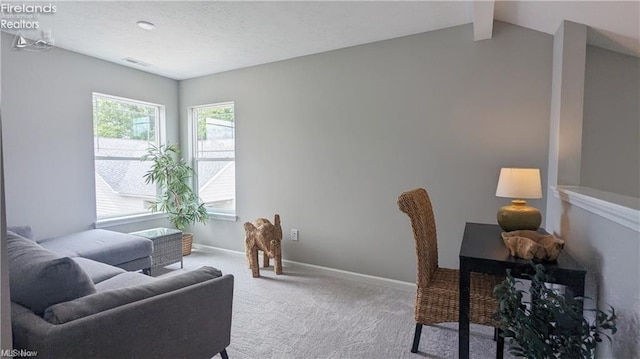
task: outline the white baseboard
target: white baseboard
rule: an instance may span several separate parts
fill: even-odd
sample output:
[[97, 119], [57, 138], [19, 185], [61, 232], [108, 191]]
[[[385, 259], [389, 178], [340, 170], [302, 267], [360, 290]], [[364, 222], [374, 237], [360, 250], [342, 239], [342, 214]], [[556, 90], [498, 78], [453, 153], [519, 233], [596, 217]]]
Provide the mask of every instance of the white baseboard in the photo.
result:
[[[308, 269], [336, 277], [359, 281], [371, 284], [387, 286], [402, 290], [416, 291], [416, 287], [415, 283], [406, 282], [387, 278], [347, 271], [333, 268], [310, 264], [283, 259], [283, 263], [289, 264], [290, 266], [295, 267]], [[216, 247], [194, 243], [193, 248], [209, 253], [222, 252], [243, 257], [245, 257], [245, 253], [243, 252]]]

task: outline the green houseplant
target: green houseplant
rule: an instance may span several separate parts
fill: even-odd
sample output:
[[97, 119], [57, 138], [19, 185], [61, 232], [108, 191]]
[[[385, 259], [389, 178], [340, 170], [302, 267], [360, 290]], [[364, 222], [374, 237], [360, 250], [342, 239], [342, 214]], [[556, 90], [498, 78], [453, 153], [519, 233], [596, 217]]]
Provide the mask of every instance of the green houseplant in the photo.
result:
[[206, 208], [190, 185], [194, 170], [182, 159], [178, 158], [179, 150], [175, 145], [165, 145], [157, 146], [151, 145], [141, 160], [153, 162], [151, 168], [144, 176], [145, 182], [157, 184], [161, 191], [161, 196], [159, 200], [152, 203], [150, 209], [154, 212], [162, 211], [168, 214], [169, 221], [179, 230], [183, 231], [183, 255], [190, 255], [193, 235], [189, 233], [184, 233], [186, 227], [197, 222], [206, 224], [208, 217]]
[[594, 357], [596, 344], [602, 341], [603, 335], [610, 339], [604, 331], [608, 331], [613, 335], [617, 331], [615, 309], [611, 306], [607, 313], [595, 308], [596, 317], [593, 323], [589, 323], [582, 315], [583, 297], [567, 298], [556, 290], [549, 288], [544, 284], [550, 281], [542, 264], [534, 264], [535, 273], [531, 278], [531, 302], [523, 302], [524, 291], [516, 289], [516, 281], [508, 269], [506, 279], [494, 289], [494, 294], [499, 301], [499, 308], [496, 313], [496, 319], [500, 321], [502, 334], [506, 339], [511, 338], [511, 346], [509, 350], [511, 354], [532, 359], [559, 358], [577, 359]]

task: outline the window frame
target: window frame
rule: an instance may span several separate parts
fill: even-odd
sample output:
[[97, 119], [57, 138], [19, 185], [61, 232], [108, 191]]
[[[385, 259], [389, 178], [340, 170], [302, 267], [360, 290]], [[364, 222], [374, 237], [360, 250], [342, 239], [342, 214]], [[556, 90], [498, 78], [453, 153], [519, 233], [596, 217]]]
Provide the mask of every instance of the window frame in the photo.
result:
[[[156, 103], [138, 100], [96, 92], [92, 92], [92, 129], [93, 135], [95, 138], [97, 125], [94, 118], [94, 113], [95, 109], [94, 102], [97, 98], [109, 101], [125, 103], [126, 104], [154, 107], [156, 111], [155, 115], [155, 145], [157, 146], [166, 144], [166, 109], [164, 105]], [[154, 213], [149, 210], [127, 213], [122, 213], [104, 216], [98, 216], [98, 206], [96, 197], [96, 228], [105, 228], [110, 226], [131, 223], [152, 218], [165, 217], [165, 213]], [[141, 157], [121, 156], [112, 156], [96, 155], [96, 148], [94, 143], [93, 148], [94, 174], [94, 182], [97, 181], [96, 175], [95, 164], [97, 160], [132, 161], [141, 161]], [[160, 195], [156, 187], [155, 199], [158, 199]], [[94, 197], [98, 194], [94, 191]]]
[[[236, 120], [235, 101], [226, 101], [193, 106], [188, 106], [188, 152], [191, 165], [194, 171], [194, 175], [192, 179], [192, 186], [199, 195], [198, 178], [198, 162], [236, 162], [236, 133], [235, 129], [236, 125]], [[197, 152], [198, 140], [197, 136], [198, 132], [196, 111], [205, 108], [226, 107], [230, 105], [233, 107], [234, 123], [233, 135], [234, 157], [215, 158], [211, 157], [198, 157]], [[234, 209], [228, 209], [206, 205], [206, 208], [210, 218], [224, 220], [237, 221], [237, 193], [236, 188], [237, 182], [234, 174]]]

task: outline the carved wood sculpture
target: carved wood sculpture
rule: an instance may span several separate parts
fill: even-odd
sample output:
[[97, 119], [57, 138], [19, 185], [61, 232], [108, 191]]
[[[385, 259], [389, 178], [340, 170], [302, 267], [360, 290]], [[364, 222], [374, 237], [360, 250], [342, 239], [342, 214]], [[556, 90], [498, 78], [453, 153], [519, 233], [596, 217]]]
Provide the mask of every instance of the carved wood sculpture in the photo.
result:
[[274, 258], [274, 270], [277, 275], [282, 274], [281, 249], [282, 232], [279, 215], [275, 214], [273, 225], [267, 218], [259, 218], [255, 221], [255, 225], [248, 221], [244, 225], [246, 235], [245, 238], [245, 248], [248, 262], [254, 278], [260, 277], [259, 267], [258, 250], [263, 251], [263, 266], [268, 268], [270, 258]]
[[530, 260], [552, 262], [556, 260], [564, 246], [564, 241], [552, 235], [543, 234], [530, 230], [519, 230], [510, 232], [503, 232], [502, 237], [505, 244], [509, 249], [512, 256]]

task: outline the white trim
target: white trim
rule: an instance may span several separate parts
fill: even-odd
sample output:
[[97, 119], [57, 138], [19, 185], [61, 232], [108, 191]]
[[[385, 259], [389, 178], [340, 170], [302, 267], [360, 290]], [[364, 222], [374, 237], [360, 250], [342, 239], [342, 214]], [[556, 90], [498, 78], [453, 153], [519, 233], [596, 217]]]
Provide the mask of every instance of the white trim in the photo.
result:
[[234, 105], [235, 107], [235, 101], [231, 100], [233, 101], [228, 101], [220, 102], [209, 104], [205, 104], [199, 105], [189, 106], [190, 109], [212, 108], [220, 108], [225, 107], [230, 105]]
[[195, 155], [197, 152], [196, 144], [194, 142], [194, 138], [196, 138], [195, 132], [197, 131], [197, 125], [195, 129], [193, 122], [194, 117], [194, 107], [187, 107], [187, 134], [188, 138], [187, 145], [187, 155], [190, 163], [193, 168], [195, 175], [192, 179], [192, 186], [197, 189], [197, 167], [195, 161]]
[[236, 213], [227, 213], [212, 211], [213, 212], [208, 212], [208, 215], [210, 219], [227, 221], [231, 221], [235, 222], [239, 219], [238, 218], [235, 214]]
[[[413, 283], [407, 282], [381, 277], [353, 272], [327, 267], [315, 265], [283, 259], [283, 263], [289, 264], [293, 267], [303, 268], [322, 273], [330, 276], [363, 282], [368, 284], [381, 285], [401, 290], [405, 290], [415, 291], [417, 286]], [[193, 247], [202, 251], [211, 253], [222, 252], [245, 257], [245, 253], [243, 252], [216, 247], [194, 243]]]
[[[199, 195], [200, 190], [198, 186], [198, 180], [199, 176], [198, 169], [198, 161], [205, 161], [235, 162], [236, 141], [235, 122], [235, 101], [224, 101], [226, 102], [188, 106], [187, 111], [187, 123], [188, 145], [188, 157], [194, 173], [192, 177], [192, 186]], [[198, 152], [197, 126], [195, 112], [200, 109], [207, 108], [223, 108], [231, 106], [233, 109], [233, 121], [234, 127], [233, 134], [234, 158], [200, 158], [196, 156]], [[232, 221], [237, 221], [237, 216], [235, 216], [235, 205], [232, 213], [224, 213], [222, 208], [208, 207], [206, 205], [210, 219]], [[222, 173], [230, 163], [222, 169], [212, 178], [205, 184], [205, 186]], [[235, 190], [236, 181], [234, 175], [234, 194], [233, 200], [236, 199], [237, 194]]]
[[[117, 226], [154, 220], [167, 218], [166, 213], [159, 212], [155, 213], [144, 213], [118, 217], [105, 218], [97, 220], [94, 225], [96, 229], [102, 229]], [[231, 213], [209, 212], [208, 215], [209, 219], [235, 222], [239, 219], [235, 214]]]
[[[167, 143], [166, 132], [166, 107], [162, 104], [138, 100], [122, 97], [107, 94], [98, 92], [92, 92], [92, 113], [93, 111], [93, 100], [97, 97], [110, 101], [126, 103], [134, 105], [140, 105], [150, 107], [154, 107], [156, 111], [155, 121], [156, 135], [155, 145], [158, 146]], [[95, 144], [94, 146], [94, 153], [95, 151]], [[139, 157], [135, 159], [141, 159]]]
[[95, 161], [96, 160], [108, 160], [127, 161], [141, 161], [142, 156], [136, 157], [132, 157], [112, 156], [94, 156]]
[[[156, 137], [153, 143], [158, 146], [167, 144], [166, 129], [166, 107], [162, 104], [155, 103], [137, 100], [96, 92], [92, 92], [92, 115], [95, 110], [94, 104], [94, 100], [100, 98], [104, 100], [145, 106], [154, 108], [156, 113], [155, 120], [155, 131]], [[165, 213], [138, 213], [140, 214], [127, 215], [110, 218], [98, 219], [94, 224], [94, 228], [106, 228], [115, 226], [152, 220], [166, 217]], [[96, 148], [94, 142], [93, 146], [94, 156], [94, 167], [96, 160], [117, 160], [140, 161], [143, 156], [135, 157], [107, 156], [95, 156]], [[155, 196], [152, 198], [157, 199], [159, 195], [158, 186], [156, 186]], [[103, 178], [101, 178], [114, 193], [121, 194], [115, 191]], [[138, 196], [134, 194], [129, 196], [133, 197], [148, 198], [147, 196]], [[94, 169], [94, 178], [99, 176], [97, 171]], [[94, 128], [98, 124], [92, 119]], [[97, 200], [97, 194], [94, 189], [94, 196]], [[97, 182], [97, 177], [93, 179]]]
[[360, 281], [371, 284], [387, 286], [402, 290], [410, 290], [415, 291], [416, 287], [415, 283], [406, 282], [398, 280], [353, 272], [327, 267], [315, 265], [299, 262], [287, 260], [283, 260], [283, 262], [291, 264], [295, 267], [300, 267], [314, 270], [325, 273], [325, 274], [347, 279]]
[[138, 214], [126, 216], [109, 218], [99, 219], [95, 222], [95, 228], [98, 229], [110, 228], [111, 227], [141, 222], [153, 220], [166, 218], [166, 213], [141, 213], [143, 214]]
[[217, 247], [195, 243], [195, 241], [192, 245], [194, 249], [202, 250], [204, 252], [210, 253], [223, 252], [239, 256], [245, 256], [245, 253], [243, 252]]
[[638, 232], [640, 232], [640, 199], [636, 198], [598, 190], [589, 187], [569, 186], [552, 186], [553, 195], [563, 201], [581, 208]]
[[473, 10], [473, 19], [474, 41], [484, 40], [492, 38], [492, 34], [494, 18], [494, 10], [495, 0], [486, 1], [488, 0], [475, 0], [472, 2]]
[[92, 95], [95, 96], [102, 97], [108, 100], [123, 102], [124, 102], [135, 105], [141, 105], [153, 107], [165, 107], [162, 104], [145, 101], [117, 96], [107, 94], [99, 92], [92, 92]]

